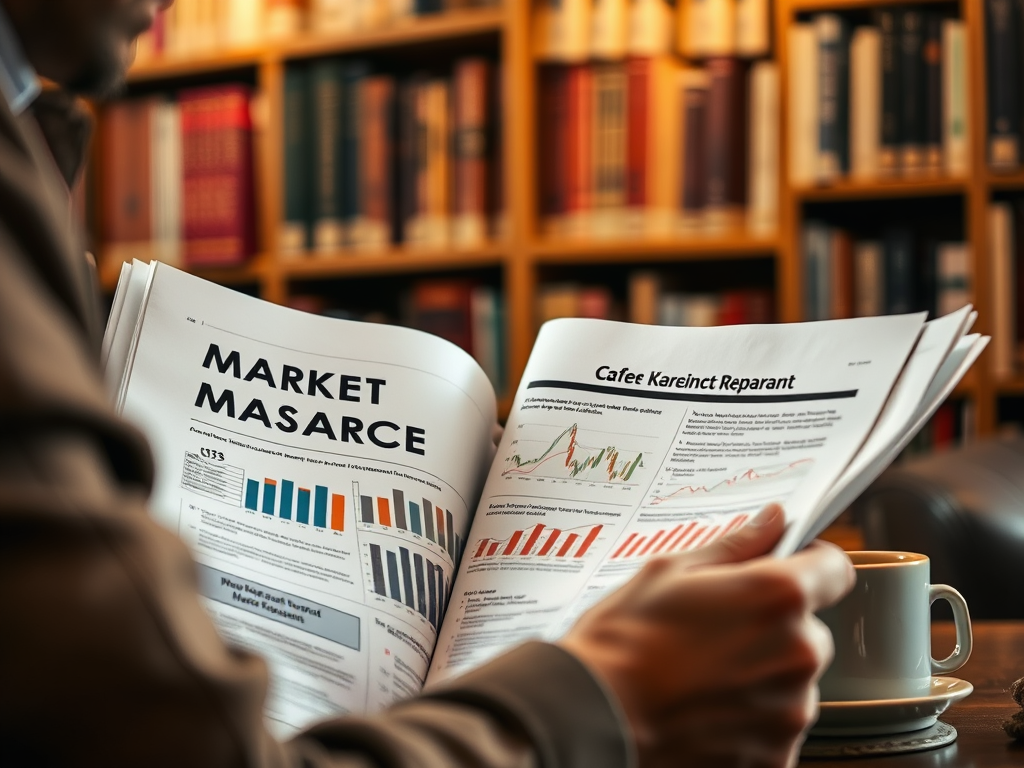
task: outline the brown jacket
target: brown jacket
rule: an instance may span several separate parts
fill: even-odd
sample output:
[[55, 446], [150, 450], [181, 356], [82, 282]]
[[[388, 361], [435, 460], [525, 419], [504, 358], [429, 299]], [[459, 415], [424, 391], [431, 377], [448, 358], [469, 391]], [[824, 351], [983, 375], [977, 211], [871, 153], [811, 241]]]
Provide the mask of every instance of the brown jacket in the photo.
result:
[[572, 657], [551, 644], [531, 643], [461, 679], [377, 717], [341, 719], [319, 725], [288, 743], [277, 743], [266, 733], [261, 712], [268, 679], [261, 659], [224, 645], [198, 600], [192, 563], [182, 543], [150, 520], [145, 507], [153, 468], [142, 436], [114, 415], [106, 399], [96, 358], [100, 331], [91, 274], [71, 221], [67, 189], [59, 176], [72, 177], [77, 168], [67, 144], [52, 139], [75, 124], [61, 118], [61, 105], [46, 101], [35, 105], [36, 116], [14, 117], [0, 98], [0, 706], [0, 765], [180, 766], [620, 766], [630, 762], [631, 749], [616, 708], [590, 674]]

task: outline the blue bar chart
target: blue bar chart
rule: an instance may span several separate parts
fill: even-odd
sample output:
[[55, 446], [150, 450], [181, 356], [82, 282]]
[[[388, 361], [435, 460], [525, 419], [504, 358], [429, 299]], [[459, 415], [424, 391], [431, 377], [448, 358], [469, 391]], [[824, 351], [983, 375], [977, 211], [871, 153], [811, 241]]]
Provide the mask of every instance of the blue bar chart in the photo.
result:
[[454, 529], [454, 518], [451, 512], [425, 498], [414, 499], [408, 498], [403, 490], [392, 488], [387, 496], [368, 494], [360, 491], [360, 483], [353, 481], [352, 499], [358, 510], [358, 521], [363, 524], [401, 529], [423, 537], [436, 544], [449, 555], [454, 564], [460, 560], [465, 543], [462, 538]]
[[261, 482], [253, 478], [246, 478], [244, 494], [244, 507], [249, 510], [319, 528], [343, 532], [345, 528], [345, 495], [330, 492], [326, 486], [314, 485], [310, 488], [298, 486], [291, 480], [266, 478]]
[[449, 587], [442, 568], [430, 559], [405, 547], [390, 548], [369, 543], [370, 563], [374, 593], [402, 604], [418, 613], [437, 630], [443, 618]]

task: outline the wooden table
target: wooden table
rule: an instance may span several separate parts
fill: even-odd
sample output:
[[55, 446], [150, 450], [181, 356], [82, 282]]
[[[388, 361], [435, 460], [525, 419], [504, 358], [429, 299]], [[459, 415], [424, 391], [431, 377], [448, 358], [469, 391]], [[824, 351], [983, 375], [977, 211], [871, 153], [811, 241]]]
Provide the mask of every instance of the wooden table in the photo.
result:
[[[816, 768], [832, 766], [844, 768], [941, 768], [1024, 768], [1024, 743], [1011, 741], [1000, 725], [1019, 709], [1007, 691], [1010, 682], [1024, 676], [1024, 622], [974, 622], [974, 649], [968, 663], [952, 675], [971, 682], [975, 691], [965, 699], [949, 708], [939, 719], [957, 728], [958, 738], [954, 743], [942, 748], [911, 754], [882, 757], [834, 759], [804, 759], [800, 765]], [[940, 658], [948, 654], [955, 642], [952, 623], [936, 623], [933, 627], [933, 654]]]

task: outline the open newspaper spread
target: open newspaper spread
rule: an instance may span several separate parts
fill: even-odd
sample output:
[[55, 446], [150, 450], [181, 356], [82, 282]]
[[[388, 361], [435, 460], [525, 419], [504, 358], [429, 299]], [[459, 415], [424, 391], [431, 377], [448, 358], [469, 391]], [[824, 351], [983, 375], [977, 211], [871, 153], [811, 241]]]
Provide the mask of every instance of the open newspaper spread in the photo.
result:
[[583, 611], [651, 558], [703, 546], [736, 529], [771, 500], [784, 503], [789, 527], [776, 553], [792, 553], [816, 535], [885, 468], [952, 390], [988, 341], [967, 333], [974, 317], [969, 307], [928, 324], [922, 314], [796, 324], [710, 328], [671, 328], [589, 320], [558, 320], [542, 327], [495, 456], [491, 438], [496, 399], [486, 377], [467, 354], [440, 339], [411, 330], [315, 317], [253, 299], [161, 265], [135, 264], [123, 271], [104, 344], [108, 381], [119, 405], [152, 439], [159, 467], [153, 514], [187, 540], [199, 565], [202, 592], [224, 636], [267, 657], [273, 678], [267, 714], [282, 734], [332, 714], [376, 711], [428, 684], [473, 667], [528, 637], [558, 638]]

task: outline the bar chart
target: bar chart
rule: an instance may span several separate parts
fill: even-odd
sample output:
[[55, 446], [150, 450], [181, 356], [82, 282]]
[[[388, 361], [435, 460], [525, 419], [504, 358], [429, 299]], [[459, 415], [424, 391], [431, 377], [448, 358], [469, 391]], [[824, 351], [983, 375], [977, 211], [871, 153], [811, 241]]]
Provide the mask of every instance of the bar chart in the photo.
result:
[[449, 584], [441, 567], [430, 559], [405, 547], [390, 548], [370, 543], [369, 547], [370, 563], [374, 592], [416, 611], [437, 630], [443, 617], [449, 589]]
[[261, 482], [252, 478], [246, 478], [244, 507], [249, 510], [319, 528], [343, 532], [345, 528], [345, 496], [331, 491], [323, 485], [313, 485], [307, 488], [297, 484], [291, 480], [266, 478]]
[[679, 524], [669, 529], [661, 529], [645, 536], [633, 531], [611, 554], [611, 560], [618, 560], [651, 556], [694, 549], [708, 544], [712, 542], [744, 524], [749, 517], [741, 513], [720, 524], [700, 523], [693, 521]]
[[563, 530], [538, 524], [530, 528], [517, 530], [505, 539], [499, 540], [486, 538], [474, 544], [473, 560], [483, 560], [497, 558], [531, 558], [535, 559], [562, 558], [583, 558], [591, 548], [603, 529], [603, 524]]
[[461, 557], [465, 542], [455, 530], [454, 517], [450, 511], [425, 498], [407, 498], [405, 491], [395, 488], [390, 489], [388, 495], [373, 495], [361, 491], [359, 482], [353, 481], [352, 497], [357, 503], [359, 512], [358, 521], [365, 525], [375, 525], [403, 530], [425, 538], [447, 553], [454, 565]]

